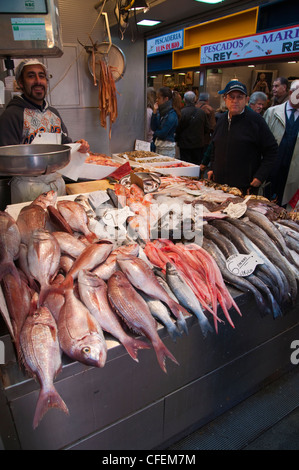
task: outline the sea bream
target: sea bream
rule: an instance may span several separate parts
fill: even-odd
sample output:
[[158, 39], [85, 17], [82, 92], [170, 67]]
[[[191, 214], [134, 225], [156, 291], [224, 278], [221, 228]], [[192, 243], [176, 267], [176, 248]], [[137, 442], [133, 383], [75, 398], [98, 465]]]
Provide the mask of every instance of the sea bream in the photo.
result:
[[59, 342], [63, 352], [71, 358], [87, 365], [98, 367], [104, 367], [107, 356], [107, 346], [102, 329], [95, 317], [89, 311], [85, 305], [75, 295], [73, 289], [73, 281], [70, 277], [68, 287], [65, 291], [65, 301], [59, 313], [58, 322], [57, 321]]
[[42, 229], [34, 231], [29, 241], [27, 256], [29, 270], [32, 276], [40, 285], [40, 306], [50, 289], [50, 285], [52, 280], [58, 271], [61, 252], [58, 242], [52, 234], [46, 230]]
[[137, 355], [138, 349], [147, 349], [151, 348], [148, 344], [127, 334], [124, 329], [119, 317], [112, 309], [108, 299], [107, 286], [106, 282], [99, 278], [97, 275], [86, 270], [79, 271], [78, 280], [79, 294], [82, 301], [98, 322], [103, 330], [109, 333], [121, 342], [120, 343], [124, 346], [131, 357], [138, 362], [138, 358]]
[[130, 329], [136, 333], [147, 337], [151, 342], [155, 350], [158, 362], [162, 370], [167, 373], [165, 363], [166, 357], [169, 357], [174, 363], [179, 364], [175, 358], [163, 343], [158, 334], [157, 329], [156, 322], [151, 313], [145, 301], [136, 291], [126, 276], [122, 271], [117, 271], [108, 279], [108, 298], [112, 306], [125, 322]]
[[50, 206], [55, 204], [57, 199], [57, 193], [52, 190], [51, 191], [43, 193], [37, 197], [34, 201], [22, 208], [17, 218], [17, 224], [21, 235], [21, 239], [22, 243], [28, 244], [31, 236], [34, 230], [39, 229], [46, 229], [48, 221], [48, 215], [47, 208]]
[[94, 269], [91, 271], [105, 281], [107, 281], [111, 275], [119, 269], [117, 261], [119, 257], [128, 255], [137, 256], [139, 252], [140, 246], [136, 243], [132, 243], [134, 244], [124, 245], [119, 247], [113, 250], [106, 260]]
[[93, 269], [105, 261], [111, 252], [113, 248], [113, 243], [93, 243], [86, 247], [76, 259], [73, 264], [70, 270], [68, 271], [66, 281], [70, 276], [75, 280], [77, 277], [80, 270], [84, 269], [91, 270]]
[[57, 208], [59, 212], [69, 225], [73, 231], [81, 233], [85, 235], [89, 242], [95, 242], [98, 238], [89, 228], [89, 220], [85, 210], [83, 206], [75, 201], [66, 200], [62, 200], [57, 202]]
[[188, 332], [185, 316], [188, 317], [189, 315], [185, 308], [171, 298], [157, 280], [153, 271], [143, 259], [131, 256], [117, 260], [121, 269], [126, 275], [133, 286], [151, 297], [162, 301], [166, 304], [177, 319], [177, 323], [180, 331]]
[[[35, 412], [33, 423], [33, 428], [36, 428], [44, 415], [50, 408], [58, 408], [68, 415], [68, 408], [56, 390], [53, 382], [55, 378], [60, 371], [62, 366], [61, 361], [61, 353], [58, 338], [56, 322], [50, 312], [46, 307], [34, 307], [26, 319], [20, 335], [20, 343], [25, 367], [33, 377], [37, 378], [40, 384], [40, 392]], [[35, 298], [32, 303], [36, 302]]]
[[20, 245], [21, 241], [21, 237], [20, 232], [15, 220], [6, 212], [0, 211], [0, 280], [6, 272], [12, 274], [16, 273], [16, 269], [14, 264], [14, 260], [18, 259]]

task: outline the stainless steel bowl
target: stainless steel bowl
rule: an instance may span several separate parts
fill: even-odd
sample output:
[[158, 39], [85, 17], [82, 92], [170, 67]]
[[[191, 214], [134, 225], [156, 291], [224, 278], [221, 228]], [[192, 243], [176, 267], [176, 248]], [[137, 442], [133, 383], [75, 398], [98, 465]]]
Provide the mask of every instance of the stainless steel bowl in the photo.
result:
[[7, 176], [34, 176], [52, 173], [64, 167], [69, 163], [71, 155], [71, 150], [68, 145], [48, 144], [24, 144], [22, 145], [16, 145], [0, 147], [0, 175]]

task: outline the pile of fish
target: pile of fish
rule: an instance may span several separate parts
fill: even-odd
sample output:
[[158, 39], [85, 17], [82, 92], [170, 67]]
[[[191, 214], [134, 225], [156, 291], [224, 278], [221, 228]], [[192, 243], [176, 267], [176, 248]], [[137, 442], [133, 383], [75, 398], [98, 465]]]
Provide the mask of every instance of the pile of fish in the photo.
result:
[[[139, 238], [128, 238], [120, 241], [99, 236], [93, 229], [100, 220], [84, 196], [77, 197], [74, 201], [69, 199], [57, 200], [57, 195], [53, 190], [41, 195], [22, 209], [15, 219], [7, 212], [0, 212], [0, 282], [9, 315], [8, 324], [16, 349], [19, 362], [41, 385], [33, 423], [35, 429], [49, 408], [56, 407], [68, 414], [68, 408], [55, 389], [54, 382], [62, 367], [62, 354], [89, 366], [104, 367], [107, 357], [107, 339], [110, 335], [123, 345], [132, 359], [138, 362], [138, 350], [154, 348], [159, 366], [166, 373], [166, 358], [178, 364], [177, 360], [165, 345], [158, 334], [158, 324], [164, 325], [173, 341], [188, 333], [187, 318], [193, 315], [197, 320], [204, 337], [218, 331], [218, 323], [226, 321], [234, 328], [232, 310], [242, 315], [226, 285], [230, 284], [245, 292], [252, 292], [261, 314], [271, 314], [275, 318], [284, 314], [285, 310], [296, 301], [299, 276], [298, 223], [288, 220], [271, 221], [260, 211], [248, 207], [244, 215], [236, 220], [218, 209], [225, 201], [217, 189], [218, 205], [204, 218], [202, 247], [193, 242], [184, 243], [161, 238], [150, 240], [150, 229], [140, 233], [141, 220], [155, 220], [155, 214], [148, 218], [155, 195], [146, 195], [135, 186], [129, 191], [117, 184], [114, 192], [109, 194], [115, 210], [129, 208], [132, 214], [127, 216], [127, 231], [137, 229]], [[227, 262], [229, 257], [240, 253], [246, 255], [254, 253], [261, 261], [253, 273], [245, 277], [235, 275], [228, 269]], [[187, 193], [197, 203], [202, 196], [207, 203], [208, 191], [204, 196], [197, 194], [201, 187], [188, 184]], [[172, 197], [183, 189], [183, 181], [175, 181], [180, 187], [172, 188]], [[183, 190], [182, 201], [187, 196]]]
[[[0, 244], [1, 248], [0, 269], [1, 285], [12, 327], [11, 331], [19, 361], [40, 384], [40, 393], [33, 422], [34, 429], [49, 408], [57, 407], [68, 414], [68, 408], [57, 392], [53, 383], [62, 366], [61, 360], [62, 352], [71, 358], [87, 365], [104, 367], [107, 356], [107, 344], [104, 332], [111, 335], [124, 345], [133, 360], [138, 361], [138, 349], [148, 349], [153, 345], [160, 367], [166, 372], [165, 362], [167, 357], [177, 364], [176, 359], [161, 340], [157, 330], [156, 318], [166, 323], [173, 339], [180, 336], [182, 331], [187, 332], [186, 317], [191, 314], [169, 295], [161, 285], [147, 262], [138, 257], [139, 245], [132, 243], [116, 246], [109, 240], [99, 240], [89, 228], [89, 221], [84, 207], [78, 202], [67, 200], [57, 201], [55, 192], [50, 190], [22, 209], [16, 220], [6, 212], [0, 212]], [[136, 334], [144, 338], [136, 338]]]

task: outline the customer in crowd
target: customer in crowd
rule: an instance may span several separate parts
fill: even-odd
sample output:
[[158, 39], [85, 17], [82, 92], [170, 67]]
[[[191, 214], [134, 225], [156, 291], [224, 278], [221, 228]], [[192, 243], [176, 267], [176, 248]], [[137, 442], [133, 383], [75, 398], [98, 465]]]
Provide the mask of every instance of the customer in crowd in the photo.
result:
[[226, 184], [233, 187], [238, 187], [244, 194], [251, 193], [257, 193], [260, 186], [268, 177], [278, 155], [278, 146], [274, 137], [263, 117], [246, 106], [247, 100], [247, 90], [245, 85], [238, 81], [230, 81], [219, 94], [223, 95], [228, 111], [218, 121], [212, 139], [212, 147], [210, 169], [208, 172], [208, 178], [220, 184]]
[[275, 106], [284, 103], [288, 101], [289, 95], [289, 83], [286, 77], [278, 77], [273, 81], [272, 88], [272, 97], [271, 106]]
[[[22, 92], [21, 96], [14, 96], [8, 104], [5, 110], [0, 117], [0, 146], [24, 144], [31, 144], [39, 133], [45, 133], [44, 137], [49, 139], [49, 143], [53, 142], [51, 135], [55, 134], [61, 144], [71, 143], [72, 139], [68, 135], [67, 129], [58, 111], [47, 103], [46, 97], [48, 86], [48, 72], [46, 66], [37, 59], [26, 59], [21, 61], [17, 67], [15, 72], [16, 80]], [[81, 139], [76, 142], [82, 143], [78, 151], [85, 153], [89, 151], [89, 145], [85, 140]]]
[[203, 110], [196, 107], [196, 96], [194, 92], [189, 91], [184, 94], [184, 99], [185, 105], [181, 112], [181, 118], [176, 130], [176, 141], [180, 151], [180, 159], [191, 163], [200, 164], [203, 156], [205, 141], [205, 134], [209, 135], [209, 127], [206, 114]]
[[158, 154], [175, 157], [175, 134], [178, 123], [178, 112], [175, 111], [172, 100], [173, 96], [172, 90], [168, 87], [161, 87], [157, 92], [157, 98], [151, 119], [151, 127], [154, 132], [153, 138], [155, 146], [155, 150]]
[[196, 107], [203, 110], [206, 114], [208, 122], [209, 130], [209, 132], [205, 134], [205, 141], [204, 150], [205, 152], [211, 140], [211, 137], [216, 125], [215, 111], [211, 105], [210, 107], [209, 100], [209, 93], [202, 93], [204, 92], [200, 93], [199, 98], [196, 104]]
[[263, 114], [264, 109], [266, 106], [268, 99], [267, 95], [265, 93], [258, 91], [251, 93], [248, 104], [251, 109], [256, 112], [260, 114]]
[[268, 96], [270, 92], [268, 84], [266, 80], [266, 76], [264, 72], [260, 73], [259, 78], [256, 83], [253, 89], [253, 92], [259, 91], [264, 93]]
[[271, 193], [268, 197], [276, 198], [278, 204], [284, 206], [289, 203], [299, 190], [299, 141], [298, 137], [299, 125], [299, 80], [294, 80], [291, 84], [289, 92], [289, 97], [288, 101], [274, 107], [270, 107], [265, 113], [264, 118], [277, 141], [279, 148], [279, 156], [275, 166], [270, 176], [271, 186]]
[[154, 132], [151, 128], [151, 118], [156, 100], [156, 92], [154, 88], [150, 86], [147, 90], [147, 111], [146, 132], [146, 141], [150, 143], [152, 152], [154, 148], [153, 137]]

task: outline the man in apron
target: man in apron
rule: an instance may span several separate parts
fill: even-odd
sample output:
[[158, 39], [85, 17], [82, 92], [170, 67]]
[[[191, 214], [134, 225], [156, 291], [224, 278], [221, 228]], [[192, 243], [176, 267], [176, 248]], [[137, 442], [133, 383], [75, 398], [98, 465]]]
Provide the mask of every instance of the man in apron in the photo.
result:
[[[14, 96], [8, 104], [5, 110], [0, 117], [0, 146], [27, 144], [67, 144], [73, 141], [68, 135], [67, 129], [58, 111], [47, 103], [46, 98], [48, 86], [48, 72], [46, 66], [37, 59], [27, 59], [21, 61], [15, 70], [16, 81], [22, 93], [20, 96]], [[49, 175], [33, 177], [35, 186], [48, 184], [49, 177], [54, 186], [49, 185], [51, 189], [55, 189], [55, 185], [65, 186], [61, 176], [56, 173], [50, 176]], [[78, 151], [82, 153], [89, 153], [89, 143], [82, 139], [76, 142], [81, 144]], [[26, 184], [24, 177], [21, 184]], [[34, 198], [35, 192], [30, 199]]]

